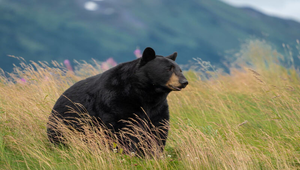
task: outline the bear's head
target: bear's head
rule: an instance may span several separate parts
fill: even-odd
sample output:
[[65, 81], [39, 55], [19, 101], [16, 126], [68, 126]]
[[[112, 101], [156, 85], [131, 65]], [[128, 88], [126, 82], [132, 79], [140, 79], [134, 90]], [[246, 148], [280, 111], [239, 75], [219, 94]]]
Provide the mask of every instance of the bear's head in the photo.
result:
[[164, 89], [170, 91], [179, 91], [187, 86], [188, 82], [184, 75], [183, 76], [182, 71], [181, 69], [175, 61], [175, 60], [177, 56], [177, 52], [165, 57], [158, 55], [156, 55], [154, 50], [152, 48], [148, 47], [144, 50], [144, 51], [142, 56], [140, 60], [138, 68], [139, 76], [143, 81], [153, 85], [156, 87]]

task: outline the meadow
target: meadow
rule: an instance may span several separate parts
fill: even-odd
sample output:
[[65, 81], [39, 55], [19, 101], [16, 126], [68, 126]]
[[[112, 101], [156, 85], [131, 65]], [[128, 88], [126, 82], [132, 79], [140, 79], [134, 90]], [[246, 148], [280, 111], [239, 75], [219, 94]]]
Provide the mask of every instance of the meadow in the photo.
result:
[[[293, 65], [290, 53], [280, 54], [263, 41], [250, 41], [242, 47], [240, 52], [236, 54], [237, 60], [228, 65], [230, 74], [214, 69], [206, 62], [195, 60], [195, 66], [184, 72], [190, 83], [182, 92], [172, 92], [168, 97], [170, 109], [170, 132], [164, 154], [160, 157], [146, 158], [121, 153], [117, 153], [106, 147], [79, 141], [74, 138], [69, 147], [54, 146], [48, 141], [46, 133], [46, 124], [53, 105], [62, 92], [75, 82], [87, 77], [101, 72], [101, 66], [96, 62], [92, 64], [84, 62], [79, 62], [74, 73], [69, 71], [60, 63], [31, 62], [21, 61], [20, 66], [15, 66], [13, 73], [1, 74], [0, 79], [0, 169], [119, 169], [300, 169], [300, 79], [298, 71]], [[281, 63], [287, 63], [285, 67]]]

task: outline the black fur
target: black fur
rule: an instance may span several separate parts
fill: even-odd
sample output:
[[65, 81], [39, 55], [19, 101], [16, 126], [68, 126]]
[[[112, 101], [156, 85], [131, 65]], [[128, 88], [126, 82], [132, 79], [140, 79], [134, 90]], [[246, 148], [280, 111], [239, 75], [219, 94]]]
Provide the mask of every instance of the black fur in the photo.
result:
[[[85, 107], [89, 115], [100, 121], [106, 127], [114, 133], [118, 132], [128, 124], [119, 120], [128, 120], [131, 118], [136, 119], [135, 115], [142, 119], [148, 120], [156, 127], [162, 127], [163, 133], [159, 137], [162, 149], [166, 142], [168, 131], [168, 127], [163, 130], [162, 123], [169, 120], [169, 113], [167, 100], [167, 96], [172, 90], [166, 84], [174, 72], [181, 82], [179, 89], [183, 88], [187, 85], [187, 81], [181, 72], [181, 70], [175, 62], [177, 52], [167, 57], [156, 55], [154, 50], [148, 47], [144, 50], [142, 58], [137, 59], [133, 61], [120, 64], [117, 66], [108, 70], [103, 73], [80, 81], [76, 83], [64, 92], [57, 101], [54, 106], [48, 122], [47, 131], [48, 137], [50, 141], [56, 143], [61, 142], [57, 137], [62, 134], [53, 126], [49, 126], [50, 122], [54, 123], [55, 117], [62, 120], [72, 120], [82, 117], [73, 113], [68, 113], [68, 106], [74, 107], [74, 103], [80, 103]], [[76, 123], [71, 126], [79, 128]], [[138, 142], [136, 138], [132, 137], [133, 141]], [[150, 123], [148, 127], [153, 128]], [[65, 124], [71, 124], [66, 121]], [[132, 148], [133, 151], [137, 148]]]

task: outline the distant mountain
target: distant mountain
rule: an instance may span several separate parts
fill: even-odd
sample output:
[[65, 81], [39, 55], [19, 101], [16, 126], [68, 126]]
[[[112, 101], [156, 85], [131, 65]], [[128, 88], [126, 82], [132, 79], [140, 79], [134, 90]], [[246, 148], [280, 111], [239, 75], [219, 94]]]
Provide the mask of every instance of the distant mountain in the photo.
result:
[[226, 50], [239, 49], [241, 41], [252, 37], [265, 39], [274, 45], [280, 47], [282, 43], [295, 44], [296, 39], [300, 39], [300, 23], [293, 21], [268, 16], [249, 8], [235, 8], [217, 0], [192, 0], [188, 1], [176, 0], [115, 0], [89, 1], [95, 5], [92, 12], [84, 7], [88, 1], [84, 0], [65, 0], [61, 1], [43, 0], [0, 0], [0, 67], [7, 71], [12, 71], [12, 63], [19, 63], [13, 58], [7, 57], [7, 55], [21, 56], [27, 60], [37, 61], [42, 60], [48, 61], [55, 60], [61, 61], [65, 59], [88, 60], [92, 58], [103, 61], [109, 57], [114, 57], [118, 63], [135, 59], [133, 52], [137, 46], [143, 49], [148, 46], [153, 47], [160, 55], [168, 55], [177, 50], [179, 56], [177, 61], [181, 64], [185, 64], [193, 58], [198, 57], [210, 61], [214, 64], [220, 64], [223, 59]]

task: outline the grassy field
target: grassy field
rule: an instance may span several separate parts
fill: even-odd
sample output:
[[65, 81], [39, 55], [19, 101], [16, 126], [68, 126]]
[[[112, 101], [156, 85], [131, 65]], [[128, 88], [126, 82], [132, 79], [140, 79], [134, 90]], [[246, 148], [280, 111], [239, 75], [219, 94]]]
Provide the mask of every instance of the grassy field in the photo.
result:
[[170, 132], [164, 156], [158, 158], [144, 159], [134, 156], [116, 153], [102, 146], [98, 147], [79, 141], [73, 142], [70, 147], [55, 147], [51, 145], [46, 136], [46, 124], [48, 117], [55, 102], [62, 92], [75, 82], [88, 76], [98, 74], [100, 70], [100, 66], [96, 64], [92, 65], [85, 63], [79, 64], [75, 74], [66, 71], [62, 65], [54, 62], [52, 64], [40, 63], [21, 64], [20, 68], [16, 67], [14, 74], [0, 76], [0, 169], [118, 169], [300, 169], [300, 80], [296, 69], [292, 66], [288, 68], [278, 65], [279, 61], [285, 58], [287, 63], [289, 55], [283, 57], [262, 41], [252, 41], [245, 45], [237, 56], [240, 58], [230, 66], [231, 75], [206, 68], [208, 64], [198, 61], [198, 70], [185, 71], [190, 83], [187, 88], [180, 92], [172, 92], [168, 97], [171, 117], [170, 126]]

